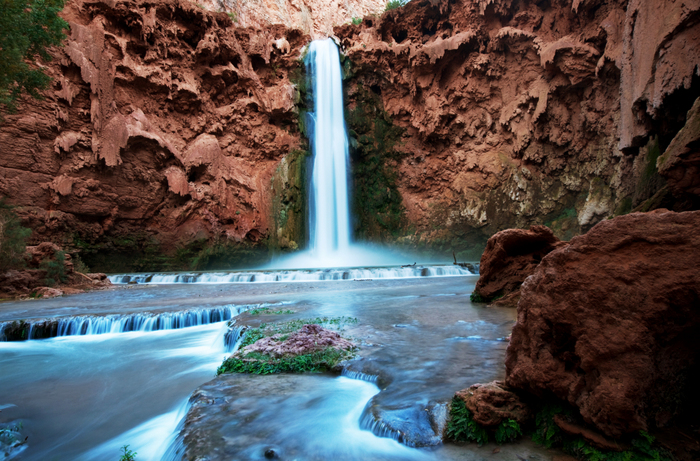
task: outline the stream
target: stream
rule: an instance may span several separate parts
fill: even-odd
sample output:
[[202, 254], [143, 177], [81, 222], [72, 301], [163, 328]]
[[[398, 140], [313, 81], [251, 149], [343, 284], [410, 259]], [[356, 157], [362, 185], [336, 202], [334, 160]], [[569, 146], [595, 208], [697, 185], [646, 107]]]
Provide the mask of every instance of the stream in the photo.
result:
[[[230, 375], [214, 379], [216, 369], [226, 355], [225, 342], [226, 322], [152, 331], [104, 332], [16, 342], [0, 342], [0, 427], [21, 424], [20, 436], [29, 438], [12, 456], [20, 460], [118, 460], [123, 445], [138, 453], [136, 460], [184, 459], [265, 459], [264, 453], [272, 448], [280, 459], [478, 459], [495, 448], [447, 445], [430, 448], [412, 449], [407, 435], [401, 444], [394, 428], [414, 424], [403, 432], [421, 432], [427, 410], [442, 409], [454, 392], [474, 383], [504, 378], [505, 340], [515, 320], [515, 310], [475, 306], [468, 301], [476, 276], [454, 276], [429, 278], [226, 284], [136, 285], [54, 299], [1, 303], [0, 321], [73, 316], [182, 316], [188, 310], [235, 308], [236, 322], [250, 324], [308, 318], [347, 316], [358, 320], [342, 333], [359, 343], [361, 360], [352, 363], [344, 377], [329, 374], [260, 376]], [[294, 313], [286, 316], [251, 315], [247, 310], [257, 306], [283, 306]], [[529, 460], [552, 459], [527, 442], [513, 445]], [[517, 459], [507, 445], [494, 459]], [[383, 424], [367, 423], [369, 417]]]

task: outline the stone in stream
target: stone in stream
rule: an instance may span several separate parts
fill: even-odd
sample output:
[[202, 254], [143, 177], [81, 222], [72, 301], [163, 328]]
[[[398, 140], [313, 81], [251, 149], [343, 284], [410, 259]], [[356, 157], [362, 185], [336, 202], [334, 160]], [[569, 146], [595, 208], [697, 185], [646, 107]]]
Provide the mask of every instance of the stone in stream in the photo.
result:
[[490, 427], [495, 427], [504, 421], [511, 419], [522, 425], [531, 418], [532, 414], [530, 409], [513, 390], [508, 388], [503, 382], [496, 381], [486, 384], [477, 384], [458, 392], [454, 395], [464, 401], [467, 408], [471, 413], [473, 420], [481, 426]]
[[700, 346], [697, 336], [700, 318], [700, 211], [677, 213], [657, 209], [650, 213], [636, 213], [601, 222], [584, 235], [573, 238], [569, 245], [549, 253], [522, 286], [517, 320], [506, 356], [506, 385], [540, 396], [553, 396], [577, 407], [584, 420], [605, 434], [614, 437], [667, 425], [674, 417], [684, 412], [695, 416], [700, 404], [698, 397]]
[[253, 352], [260, 353], [275, 358], [308, 354], [330, 348], [341, 350], [348, 350], [356, 347], [353, 343], [343, 338], [337, 333], [326, 329], [316, 324], [306, 324], [299, 330], [289, 335], [288, 338], [282, 341], [283, 334], [279, 334], [261, 339], [252, 344], [247, 346], [239, 351], [236, 355], [243, 356]]

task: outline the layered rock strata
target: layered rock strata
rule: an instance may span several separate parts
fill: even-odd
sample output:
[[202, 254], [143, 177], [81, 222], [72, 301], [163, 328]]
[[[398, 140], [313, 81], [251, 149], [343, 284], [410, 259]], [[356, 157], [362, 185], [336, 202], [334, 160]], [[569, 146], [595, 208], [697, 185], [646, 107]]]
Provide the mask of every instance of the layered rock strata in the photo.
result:
[[601, 222], [586, 234], [573, 239], [568, 246], [550, 252], [522, 286], [517, 320], [506, 356], [506, 382], [509, 386], [545, 397], [555, 397], [576, 406], [584, 420], [607, 435], [615, 437], [668, 424], [674, 417], [684, 412], [694, 415], [700, 405], [696, 390], [699, 383], [700, 347], [696, 337], [700, 321], [700, 274], [697, 269], [700, 258], [700, 240], [697, 230], [700, 225], [700, 212], [677, 213], [659, 210], [652, 213], [636, 213]]

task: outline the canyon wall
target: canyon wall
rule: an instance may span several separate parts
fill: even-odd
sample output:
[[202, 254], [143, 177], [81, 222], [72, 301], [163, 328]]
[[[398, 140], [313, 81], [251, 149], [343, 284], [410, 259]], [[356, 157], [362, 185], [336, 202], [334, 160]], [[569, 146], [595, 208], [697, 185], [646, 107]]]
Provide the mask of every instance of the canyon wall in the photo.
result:
[[[615, 215], [664, 207], [681, 211], [700, 207], [698, 106], [688, 113], [699, 94], [700, 1], [585, 0], [417, 0], [387, 13], [365, 15], [360, 24], [347, 23], [347, 16], [384, 9], [383, 2], [346, 2], [336, 8], [309, 2], [273, 3], [194, 4], [185, 0], [71, 0], [62, 14], [71, 27], [63, 47], [51, 50], [53, 62], [39, 63], [54, 80], [41, 101], [23, 99], [18, 114], [6, 114], [0, 125], [0, 196], [6, 196], [33, 233], [31, 243], [50, 241], [77, 252], [96, 270], [176, 269], [249, 265], [267, 255], [269, 248], [296, 249], [304, 246], [308, 145], [302, 134], [306, 80], [300, 58], [312, 36], [323, 36], [331, 25], [342, 50], [352, 167], [356, 235], [360, 238], [457, 254], [459, 259], [478, 259], [488, 237], [501, 229], [546, 224], [563, 240]], [[308, 8], [313, 22], [304, 27], [289, 5]]]
[[301, 30], [315, 39], [328, 37], [333, 34], [333, 27], [359, 19], [365, 16], [381, 14], [385, 9], [388, 0], [280, 0], [276, 1], [264, 0], [201, 0], [198, 4], [211, 11], [217, 11], [230, 13], [235, 22], [242, 27], [249, 27], [259, 29], [265, 29], [274, 24], [283, 24], [288, 28]]
[[76, 1], [69, 2], [62, 14], [71, 27], [63, 47], [51, 51], [54, 61], [42, 64], [54, 82], [41, 101], [25, 99], [17, 114], [8, 114], [0, 127], [0, 196], [7, 196], [33, 234], [32, 242], [51, 240], [69, 249], [78, 249], [88, 263], [104, 269], [185, 268], [199, 257], [199, 265], [212, 265], [217, 258], [249, 260], [273, 227], [271, 210], [275, 199], [270, 192], [273, 175], [287, 175], [279, 161], [303, 146], [297, 127], [294, 102], [297, 94], [287, 74], [299, 70], [299, 49], [310, 39], [299, 31], [277, 26], [255, 31], [234, 25], [226, 13], [212, 14], [185, 0], [136, 0]]
[[[366, 17], [360, 26], [344, 25], [335, 29], [347, 59], [345, 68], [356, 181], [358, 231], [368, 238], [445, 250], [462, 250], [463, 257], [477, 258], [487, 238], [501, 229], [546, 224], [565, 240], [589, 229], [600, 220], [637, 209], [646, 210], [661, 206], [691, 210], [695, 205], [679, 195], [673, 197], [655, 163], [685, 122], [687, 112], [700, 94], [698, 79], [699, 2], [600, 0], [579, 1], [451, 0], [415, 0], [378, 18]], [[694, 173], [682, 173], [697, 162], [697, 150], [690, 141], [682, 146], [684, 158], [674, 162], [677, 177], [686, 174], [685, 185], [694, 184]]]

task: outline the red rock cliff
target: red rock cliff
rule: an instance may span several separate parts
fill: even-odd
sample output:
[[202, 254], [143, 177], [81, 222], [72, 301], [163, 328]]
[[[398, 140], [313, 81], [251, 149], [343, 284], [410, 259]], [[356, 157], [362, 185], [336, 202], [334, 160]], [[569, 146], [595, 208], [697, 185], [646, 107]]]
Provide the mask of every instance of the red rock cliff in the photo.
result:
[[0, 132], [0, 195], [8, 196], [18, 208], [25, 224], [32, 227], [35, 241], [52, 240], [79, 246], [98, 242], [105, 251], [128, 251], [150, 245], [155, 252], [169, 252], [200, 239], [256, 244], [270, 232], [271, 180], [280, 160], [300, 144], [294, 111], [295, 90], [287, 74], [298, 67], [299, 48], [308, 40], [302, 33], [279, 26], [256, 32], [235, 26], [225, 13], [212, 14], [184, 0], [133, 0], [87, 1], [70, 1], [62, 14], [72, 29], [62, 48], [51, 51], [55, 59], [45, 67], [54, 82], [43, 101], [26, 100], [18, 114], [7, 116]]
[[[347, 65], [348, 91], [352, 110], [375, 104], [387, 113], [362, 111], [364, 117], [388, 120], [405, 131], [383, 163], [397, 174], [393, 185], [399, 193], [407, 222], [416, 228], [401, 240], [412, 245], [433, 241], [448, 249], [468, 240], [481, 241], [502, 228], [547, 224], [561, 237], [568, 238], [615, 214], [625, 213], [637, 206], [647, 209], [669, 200], [654, 162], [682, 126], [695, 98], [700, 95], [699, 73], [700, 2], [601, 0], [596, 1], [416, 0], [379, 18], [366, 17], [360, 26], [347, 25], [334, 29], [352, 65]], [[372, 120], [354, 123], [350, 118], [357, 140], [360, 162], [373, 145]], [[379, 224], [377, 234], [393, 230]]]

